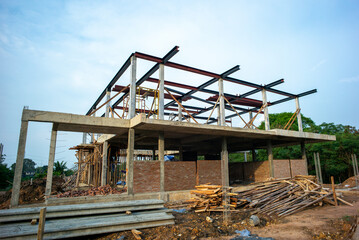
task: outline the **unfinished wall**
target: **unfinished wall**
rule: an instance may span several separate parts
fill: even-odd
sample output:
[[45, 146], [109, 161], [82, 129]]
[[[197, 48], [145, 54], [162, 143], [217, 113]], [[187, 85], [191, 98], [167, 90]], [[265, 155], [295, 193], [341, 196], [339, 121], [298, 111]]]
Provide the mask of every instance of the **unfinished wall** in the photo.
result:
[[194, 189], [196, 182], [196, 162], [194, 161], [176, 161], [172, 162], [165, 162], [165, 191], [185, 190]]
[[217, 185], [221, 185], [222, 184], [221, 177], [221, 161], [219, 160], [198, 160], [197, 163], [197, 184], [202, 184], [209, 183]]
[[159, 192], [160, 190], [160, 162], [158, 161], [134, 161], [134, 165], [133, 188], [134, 193], [153, 192]]
[[[269, 176], [269, 161], [263, 161], [261, 162], [247, 162], [229, 163], [229, 172], [230, 182], [241, 181], [253, 181], [257, 182], [266, 180]], [[307, 166], [305, 160], [300, 159], [290, 160], [286, 159], [284, 160], [273, 160], [274, 168], [274, 176], [277, 178], [282, 178], [294, 176], [299, 175], [308, 175]]]

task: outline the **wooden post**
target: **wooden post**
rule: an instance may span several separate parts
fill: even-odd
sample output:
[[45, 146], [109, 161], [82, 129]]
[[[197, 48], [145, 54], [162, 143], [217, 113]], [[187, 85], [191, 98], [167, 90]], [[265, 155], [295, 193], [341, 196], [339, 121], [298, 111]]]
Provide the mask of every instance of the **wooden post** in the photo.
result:
[[38, 240], [42, 240], [43, 239], [45, 223], [46, 215], [46, 208], [41, 208], [43, 209], [40, 209], [39, 221], [38, 228], [37, 238]]
[[19, 200], [21, 182], [23, 166], [25, 152], [27, 133], [28, 125], [28, 121], [23, 121], [22, 119], [21, 123], [20, 134], [19, 139], [17, 156], [15, 170], [13, 184], [11, 199], [11, 207], [13, 207], [18, 206]]
[[48, 165], [47, 178], [45, 192], [45, 197], [49, 197], [51, 194], [52, 183], [53, 173], [54, 162], [56, 146], [57, 130], [58, 125], [57, 123], [53, 123], [52, 131], [51, 136], [50, 145], [49, 156]]
[[331, 176], [331, 182], [333, 194], [334, 201], [336, 206], [338, 206], [336, 194], [335, 189], [334, 182], [334, 178], [335, 177]]
[[134, 152], [135, 134], [135, 130], [132, 128], [130, 128], [128, 134], [128, 145], [127, 149], [126, 168], [126, 178], [127, 192], [129, 195], [133, 195], [134, 194], [133, 189], [133, 177], [134, 157]]

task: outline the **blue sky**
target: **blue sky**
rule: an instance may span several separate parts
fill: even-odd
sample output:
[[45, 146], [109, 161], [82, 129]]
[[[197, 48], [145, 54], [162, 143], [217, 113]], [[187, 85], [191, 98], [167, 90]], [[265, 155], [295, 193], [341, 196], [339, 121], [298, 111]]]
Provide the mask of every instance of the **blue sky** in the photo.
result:
[[[174, 45], [180, 46], [180, 52], [171, 60], [184, 64], [220, 73], [238, 64], [242, 67], [233, 77], [263, 84], [284, 78], [285, 82], [276, 88], [297, 94], [317, 87], [318, 93], [300, 99], [303, 114], [313, 119], [316, 123], [331, 122], [359, 126], [359, 117], [357, 103], [359, 84], [359, 5], [358, 1], [269, 1], [100, 1], [11, 1], [1, 0], [0, 5], [0, 78], [0, 140], [4, 145], [6, 163], [12, 164], [16, 158], [21, 112], [24, 105], [32, 109], [84, 114], [119, 68], [132, 52], [138, 51], [163, 57]], [[29, 128], [26, 156], [33, 159], [39, 166], [47, 163], [51, 125], [47, 124], [32, 123]], [[60, 132], [55, 160], [66, 161], [70, 167], [75, 160], [73, 153], [66, 149], [81, 142], [81, 134]], [[168, 79], [198, 86], [206, 78], [166, 70], [165, 75]], [[292, 101], [269, 109], [270, 113], [296, 110]], [[225, 82], [225, 90], [238, 95], [248, 90]], [[139, 77], [152, 64], [139, 61]], [[118, 84], [127, 85], [129, 77], [125, 74]], [[268, 94], [269, 101], [277, 100], [277, 96]]]

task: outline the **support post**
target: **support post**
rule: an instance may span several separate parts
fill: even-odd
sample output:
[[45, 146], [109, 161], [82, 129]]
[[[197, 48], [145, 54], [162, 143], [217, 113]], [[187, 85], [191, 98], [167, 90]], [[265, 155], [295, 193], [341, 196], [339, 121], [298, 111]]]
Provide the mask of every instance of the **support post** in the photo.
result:
[[247, 152], [244, 152], [244, 162], [247, 162]]
[[[95, 140], [95, 134], [93, 133], [91, 133], [91, 138], [90, 143], [93, 143]], [[96, 116], [96, 111], [95, 114], [94, 112], [92, 116], [96, 117], [94, 116]]]
[[130, 76], [131, 74], [130, 83], [130, 91], [129, 108], [129, 119], [131, 119], [135, 116], [136, 112], [136, 63], [137, 61], [135, 56], [132, 56], [131, 59], [131, 71]]
[[321, 166], [319, 152], [317, 152], [317, 161], [318, 165], [319, 175], [320, 180], [319, 180], [322, 185], [323, 183], [322, 175]]
[[28, 121], [21, 120], [21, 124], [20, 133], [19, 139], [17, 156], [15, 170], [13, 184], [11, 200], [11, 207], [13, 207], [18, 206], [19, 200], [21, 181], [23, 166], [25, 152], [27, 133], [28, 125]]
[[303, 140], [301, 143], [301, 151], [302, 159], [304, 160], [305, 164], [305, 168], [307, 172], [307, 176], [308, 174], [308, 166], [306, 152], [305, 146], [305, 142]]
[[262, 92], [262, 99], [263, 105], [266, 105], [265, 107], [264, 110], [264, 118], [265, 126], [265, 130], [270, 130], [270, 126], [268, 110], [268, 106], [266, 104], [267, 104], [267, 94], [265, 89], [263, 89]]
[[127, 191], [128, 195], [132, 195], [134, 194], [133, 189], [133, 177], [134, 157], [134, 152], [135, 134], [135, 130], [132, 128], [130, 128], [128, 134], [128, 145], [127, 149], [126, 168], [126, 179]]
[[107, 90], [106, 93], [106, 101], [108, 101], [107, 105], [106, 103], [106, 108], [105, 117], [109, 117], [110, 107], [110, 101], [109, 101], [111, 97], [111, 91]]
[[[182, 116], [183, 118], [182, 113], [182, 109], [180, 105], [178, 103], [178, 121], [182, 121]], [[182, 101], [180, 100], [179, 101], [182, 105]]]
[[39, 220], [37, 236], [37, 240], [42, 240], [43, 238], [45, 225], [46, 215], [46, 208], [42, 208], [40, 209]]
[[268, 160], [269, 162], [269, 169], [270, 177], [273, 178], [274, 178], [274, 168], [273, 157], [272, 144], [271, 140], [268, 140], [267, 145]]
[[228, 160], [227, 140], [226, 136], [222, 138], [222, 143], [221, 160], [222, 166], [221, 170], [222, 184], [224, 195], [224, 207], [225, 209], [223, 213], [224, 215], [224, 223], [228, 224], [229, 222], [230, 217], [229, 214], [229, 200], [228, 196], [229, 180]]
[[182, 143], [179, 147], [179, 160], [182, 161], [183, 161], [183, 148]]
[[[301, 113], [300, 110], [297, 116], [298, 126], [298, 130], [299, 132], [303, 132], [303, 127], [302, 122]], [[299, 98], [297, 97], [295, 98], [296, 108], [299, 109], [300, 109]]]
[[220, 99], [219, 103], [220, 107], [219, 114], [220, 112], [219, 120], [220, 118], [220, 124], [218, 125], [225, 126], [225, 105], [223, 95], [224, 91], [223, 84], [223, 79], [220, 78], [218, 81], [219, 91], [219, 95]]
[[86, 144], [87, 140], [87, 133], [84, 132], [83, 134], [83, 138], [82, 143], [85, 144]]
[[320, 181], [319, 172], [318, 167], [317, 156], [315, 151], [313, 155], [315, 167], [316, 177], [318, 181], [319, 183]]
[[164, 65], [162, 64], [160, 64], [159, 69], [159, 119], [163, 120], [164, 118]]
[[164, 156], [164, 147], [165, 149], [164, 143], [165, 145], [164, 138], [164, 132], [160, 132], [159, 134], [158, 143], [158, 156], [160, 164], [160, 192], [163, 193], [164, 193], [165, 189], [165, 173]]
[[108, 141], [104, 141], [103, 146], [103, 150], [102, 163], [102, 167], [101, 182], [101, 186], [105, 186], [107, 183], [107, 172], [108, 166], [107, 162], [108, 156]]
[[45, 192], [45, 197], [48, 198], [51, 194], [52, 183], [53, 175], [53, 171], [55, 155], [56, 148], [57, 132], [58, 125], [57, 123], [53, 123], [53, 125], [51, 135], [50, 146], [48, 163], [47, 178]]
[[256, 154], [255, 149], [253, 149], [251, 150], [252, 154], [252, 161], [255, 162], [256, 160]]
[[354, 154], [351, 155], [353, 167], [353, 172], [356, 184], [356, 188], [358, 188], [358, 167], [356, 159], [356, 155]]
[[[249, 111], [249, 121], [247, 122], [250, 122], [253, 117], [253, 112], [251, 111]], [[254, 125], [252, 122], [252, 126], [251, 124], [250, 128], [254, 129]]]

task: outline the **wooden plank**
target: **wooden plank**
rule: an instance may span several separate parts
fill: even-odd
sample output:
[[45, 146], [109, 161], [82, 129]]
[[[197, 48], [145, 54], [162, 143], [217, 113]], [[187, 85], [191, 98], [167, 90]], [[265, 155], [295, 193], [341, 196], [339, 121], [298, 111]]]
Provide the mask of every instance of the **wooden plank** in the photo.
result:
[[39, 221], [37, 235], [37, 240], [41, 240], [43, 239], [45, 224], [46, 212], [46, 208], [42, 208], [40, 211]]
[[331, 184], [333, 193], [334, 203], [335, 201], [335, 206], [339, 206], [338, 205], [335, 189], [334, 182], [334, 178], [335, 177], [331, 176]]

